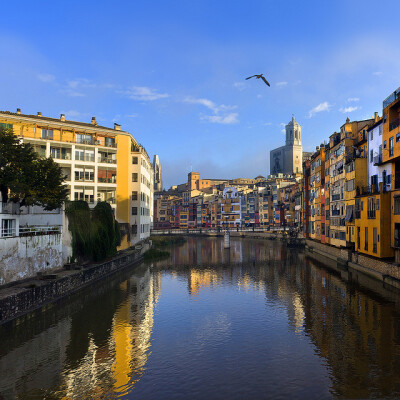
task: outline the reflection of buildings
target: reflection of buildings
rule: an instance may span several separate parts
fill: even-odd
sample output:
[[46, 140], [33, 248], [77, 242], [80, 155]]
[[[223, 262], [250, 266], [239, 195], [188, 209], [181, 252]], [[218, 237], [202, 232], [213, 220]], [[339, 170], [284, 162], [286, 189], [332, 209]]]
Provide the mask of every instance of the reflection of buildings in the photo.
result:
[[14, 344], [15, 350], [6, 351], [6, 355], [0, 358], [0, 397], [13, 398], [27, 395], [42, 398], [55, 396], [70, 399], [103, 398], [112, 392], [122, 394], [129, 390], [140, 377], [144, 370], [147, 360], [154, 321], [153, 316], [155, 304], [158, 300], [161, 284], [161, 274], [151, 273], [148, 268], [143, 274], [132, 275], [129, 279], [112, 288], [106, 286], [103, 296], [95, 296], [87, 301], [71, 317], [62, 319], [59, 323], [41, 332], [21, 345]]

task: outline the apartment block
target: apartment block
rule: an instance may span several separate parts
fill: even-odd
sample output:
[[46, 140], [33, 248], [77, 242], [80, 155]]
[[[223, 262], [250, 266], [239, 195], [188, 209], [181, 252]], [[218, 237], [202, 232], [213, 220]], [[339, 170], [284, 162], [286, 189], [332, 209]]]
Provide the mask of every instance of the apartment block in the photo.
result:
[[45, 117], [40, 112], [35, 115], [22, 114], [19, 108], [16, 113], [5, 111], [0, 111], [0, 126], [11, 128], [15, 134], [22, 142], [30, 144], [39, 155], [52, 158], [60, 165], [65, 176], [70, 200], [85, 200], [93, 208], [98, 201], [107, 201], [115, 211], [115, 217], [120, 223], [124, 234], [122, 247], [127, 247], [149, 236], [152, 219], [153, 199], [153, 174], [151, 164], [147, 152], [133, 137], [130, 133], [121, 130], [121, 125], [114, 124], [114, 129], [98, 125], [95, 116], [89, 123], [67, 120], [64, 114], [60, 114], [60, 119]]

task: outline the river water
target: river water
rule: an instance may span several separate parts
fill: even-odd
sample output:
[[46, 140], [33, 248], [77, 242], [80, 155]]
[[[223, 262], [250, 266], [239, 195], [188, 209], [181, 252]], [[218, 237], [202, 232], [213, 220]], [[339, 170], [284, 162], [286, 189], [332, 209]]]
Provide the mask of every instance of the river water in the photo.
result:
[[250, 239], [231, 239], [231, 249], [225, 250], [221, 238], [190, 238], [184, 245], [169, 247], [171, 254], [169, 259], [137, 267], [118, 275], [19, 323], [0, 328], [0, 399], [114, 399], [257, 399], [400, 398], [400, 332], [399, 293], [383, 288], [381, 284], [354, 275], [352, 281], [306, 257], [302, 250], [288, 248], [279, 242]]

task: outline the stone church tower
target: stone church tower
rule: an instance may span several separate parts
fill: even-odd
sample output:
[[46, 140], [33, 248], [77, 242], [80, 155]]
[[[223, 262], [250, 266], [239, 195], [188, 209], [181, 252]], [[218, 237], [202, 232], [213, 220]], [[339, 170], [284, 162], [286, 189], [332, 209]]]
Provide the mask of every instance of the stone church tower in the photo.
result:
[[295, 119], [293, 114], [291, 121], [285, 126], [286, 132], [286, 137], [285, 146], [280, 147], [271, 151], [270, 154], [270, 174], [282, 173], [287, 174], [302, 173], [302, 158], [303, 152], [301, 138], [301, 127]]

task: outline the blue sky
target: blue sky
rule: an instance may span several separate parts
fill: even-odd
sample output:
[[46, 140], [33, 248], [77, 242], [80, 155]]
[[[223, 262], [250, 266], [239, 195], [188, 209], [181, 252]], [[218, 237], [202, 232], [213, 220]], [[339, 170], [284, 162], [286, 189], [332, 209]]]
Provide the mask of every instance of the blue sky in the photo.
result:
[[[386, 3], [366, 1], [264, 1], [186, 0], [182, 1], [135, 1], [3, 2], [0, 30], [0, 109], [14, 111], [19, 106], [23, 113], [33, 114], [40, 110], [46, 116], [57, 117], [64, 112], [69, 120], [89, 121], [95, 115], [99, 123], [111, 127], [115, 121], [145, 146], [150, 155], [158, 154], [163, 166], [164, 186], [185, 182], [191, 166], [205, 178], [252, 177], [269, 174], [269, 150], [284, 144], [283, 125], [290, 121], [292, 113], [301, 125], [304, 150], [311, 151], [344, 123], [345, 119], [365, 119], [382, 110], [382, 100], [400, 85], [399, 15], [400, 2], [390, 0]], [[270, 88], [258, 80], [243, 80], [248, 76], [262, 72], [272, 84]]]

